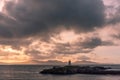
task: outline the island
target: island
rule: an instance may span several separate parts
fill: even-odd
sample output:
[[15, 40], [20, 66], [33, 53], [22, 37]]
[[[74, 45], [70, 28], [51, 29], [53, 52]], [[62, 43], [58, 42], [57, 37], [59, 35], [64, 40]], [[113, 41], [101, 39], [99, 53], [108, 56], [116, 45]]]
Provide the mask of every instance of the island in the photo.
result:
[[110, 67], [96, 66], [79, 66], [71, 65], [71, 60], [70, 62], [69, 60], [68, 65], [64, 66], [53, 66], [53, 67], [49, 69], [45, 69], [40, 72], [42, 74], [57, 74], [61, 75], [74, 74], [95, 74], [98, 75], [96, 74], [103, 75], [107, 74], [116, 75], [120, 75], [120, 70], [115, 70]]

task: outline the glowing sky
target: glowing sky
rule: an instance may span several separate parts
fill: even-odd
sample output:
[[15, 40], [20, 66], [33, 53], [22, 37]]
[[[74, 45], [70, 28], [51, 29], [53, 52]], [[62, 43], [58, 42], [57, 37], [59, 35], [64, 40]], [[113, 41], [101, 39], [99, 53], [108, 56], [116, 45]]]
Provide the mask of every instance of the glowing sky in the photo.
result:
[[94, 62], [99, 63], [120, 64], [120, 13], [120, 1], [118, 0], [0, 0], [0, 64], [42, 64], [46, 63], [47, 64], [56, 64], [56, 63], [60, 64], [69, 61], [67, 60], [72, 60], [72, 62], [90, 62], [88, 63]]

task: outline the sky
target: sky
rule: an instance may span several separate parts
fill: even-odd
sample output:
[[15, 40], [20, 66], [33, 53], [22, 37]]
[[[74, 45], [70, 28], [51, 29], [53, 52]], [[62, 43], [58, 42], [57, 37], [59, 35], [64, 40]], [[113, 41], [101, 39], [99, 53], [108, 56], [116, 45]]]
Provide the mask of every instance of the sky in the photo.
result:
[[114, 64], [120, 64], [120, 13], [120, 0], [0, 0], [0, 64], [55, 64], [60, 64], [65, 63], [70, 60], [74, 63], [79, 63], [77, 64], [88, 62], [86, 63], [91, 63]]

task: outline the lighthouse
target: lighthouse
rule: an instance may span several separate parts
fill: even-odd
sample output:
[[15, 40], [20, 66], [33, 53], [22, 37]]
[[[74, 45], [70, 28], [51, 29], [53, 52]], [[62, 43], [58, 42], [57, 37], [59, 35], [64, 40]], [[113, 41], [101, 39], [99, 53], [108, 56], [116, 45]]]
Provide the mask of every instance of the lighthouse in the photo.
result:
[[71, 60], [68, 61], [68, 66], [71, 66]]

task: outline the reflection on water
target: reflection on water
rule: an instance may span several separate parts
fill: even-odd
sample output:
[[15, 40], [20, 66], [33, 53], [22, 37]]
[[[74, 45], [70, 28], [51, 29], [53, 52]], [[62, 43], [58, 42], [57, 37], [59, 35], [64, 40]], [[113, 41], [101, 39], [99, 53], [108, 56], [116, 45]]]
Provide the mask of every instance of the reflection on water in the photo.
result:
[[39, 70], [40, 71], [45, 68], [49, 68], [51, 66], [34, 66], [36, 65], [32, 66], [32, 65], [30, 66], [0, 66], [0, 80], [120, 80], [120, 76], [104, 75], [85, 75], [81, 74], [69, 75], [45, 75], [39, 74]]

